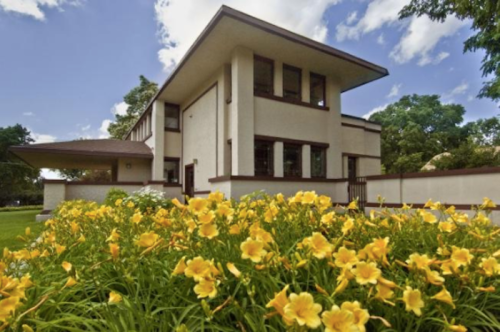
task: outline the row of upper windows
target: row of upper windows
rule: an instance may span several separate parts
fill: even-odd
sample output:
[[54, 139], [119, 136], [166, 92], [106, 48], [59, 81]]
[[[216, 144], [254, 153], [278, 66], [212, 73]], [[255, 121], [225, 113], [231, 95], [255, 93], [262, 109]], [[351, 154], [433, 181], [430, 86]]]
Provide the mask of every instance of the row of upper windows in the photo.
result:
[[132, 131], [131, 134], [131, 140], [134, 141], [143, 141], [150, 137], [152, 133], [152, 118], [151, 111], [147, 111], [146, 113], [147, 113], [145, 117], [138, 123]]
[[[274, 176], [274, 142], [260, 140], [256, 140], [254, 146], [254, 168], [256, 176]], [[302, 177], [302, 146], [297, 144], [292, 144], [284, 143], [283, 150], [283, 177]], [[316, 178], [326, 178], [326, 147], [311, 146], [310, 161], [311, 173], [311, 177]]]
[[[274, 95], [274, 61], [270, 59], [255, 55], [254, 58], [254, 92], [258, 94], [265, 94]], [[302, 69], [285, 64], [283, 64], [283, 97], [295, 101], [302, 101]], [[310, 104], [317, 106], [326, 106], [326, 80], [325, 76], [313, 73], [310, 73], [309, 81], [310, 97]]]

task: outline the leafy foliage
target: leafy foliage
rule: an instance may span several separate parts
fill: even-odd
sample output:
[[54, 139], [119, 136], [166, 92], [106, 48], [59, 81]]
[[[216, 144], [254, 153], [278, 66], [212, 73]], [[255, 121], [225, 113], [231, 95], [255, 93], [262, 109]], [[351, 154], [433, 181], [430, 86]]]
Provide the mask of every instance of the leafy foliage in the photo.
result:
[[40, 171], [27, 165], [10, 154], [8, 150], [10, 146], [22, 145], [26, 145], [34, 142], [28, 130], [19, 124], [7, 127], [0, 127], [0, 172], [2, 179], [0, 182], [0, 207], [1, 207], [18, 200], [23, 204], [40, 204], [42, 195], [42, 185], [39, 177]]
[[122, 200], [127, 197], [129, 196], [127, 192], [119, 188], [111, 188], [108, 192], [104, 201], [104, 204], [108, 206], [115, 206], [115, 204], [118, 200]]
[[73, 181], [94, 182], [111, 182], [111, 170], [93, 170], [71, 169], [58, 169], [57, 172], [65, 179]]
[[500, 1], [496, 0], [473, 1], [467, 0], [412, 0], [409, 5], [405, 6], [400, 14], [400, 19], [414, 15], [427, 15], [430, 19], [438, 21], [443, 21], [449, 16], [455, 16], [460, 19], [465, 20], [470, 20], [472, 23], [472, 28], [477, 33], [467, 39], [464, 44], [464, 52], [473, 52], [481, 49], [485, 54], [482, 63], [482, 71], [483, 77], [494, 77], [489, 81], [485, 83], [479, 94], [480, 97], [486, 97], [497, 101], [500, 100]]
[[158, 87], [157, 83], [149, 81], [147, 78], [142, 75], [139, 77], [140, 81], [139, 86], [135, 87], [124, 96], [124, 100], [129, 106], [125, 115], [116, 114], [114, 122], [110, 124], [108, 130], [112, 138], [122, 139], [128, 132], [143, 112], [145, 111], [148, 104], [158, 91]]
[[485, 166], [494, 167], [500, 166], [500, 153], [498, 153], [494, 147], [486, 146], [480, 146], [472, 142], [472, 140], [468, 140], [457, 148], [450, 151], [449, 154], [444, 155], [432, 161], [437, 170], [446, 170], [461, 169], [485, 167]]
[[442, 104], [437, 95], [409, 95], [390, 105], [384, 110], [374, 114], [370, 117], [370, 121], [376, 121], [382, 125], [381, 142], [382, 162], [388, 174], [395, 173], [418, 172], [422, 166], [434, 156], [445, 151], [458, 147], [467, 135], [467, 131], [460, 127], [465, 110], [460, 104]]
[[[172, 208], [151, 207], [141, 210], [130, 200], [119, 200], [112, 206], [98, 206], [95, 202], [69, 201], [60, 206], [40, 237], [29, 232], [21, 237], [27, 242], [26, 248], [13, 252], [5, 249], [1, 264], [2, 282], [12, 286], [3, 288], [0, 321], [3, 329], [49, 331], [63, 330], [78, 331], [303, 331], [323, 324], [327, 327], [343, 326], [345, 331], [467, 331], [496, 331], [500, 329], [500, 295], [499, 284], [500, 228], [491, 225], [488, 215], [495, 204], [486, 198], [472, 218], [436, 201], [425, 204], [436, 213], [425, 210], [411, 211], [407, 208], [370, 213], [370, 218], [358, 210], [353, 201], [342, 216], [333, 212], [330, 199], [311, 192], [300, 192], [287, 200], [282, 196], [250, 195], [238, 202], [225, 200], [217, 191], [207, 198], [192, 198], [187, 206], [174, 199]], [[150, 194], [144, 201], [155, 202]]]

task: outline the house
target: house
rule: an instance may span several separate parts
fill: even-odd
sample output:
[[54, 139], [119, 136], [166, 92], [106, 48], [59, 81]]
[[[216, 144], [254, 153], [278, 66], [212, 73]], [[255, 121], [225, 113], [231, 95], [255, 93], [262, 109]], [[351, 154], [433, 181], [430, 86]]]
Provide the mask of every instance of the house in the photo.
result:
[[13, 153], [35, 167], [111, 169], [114, 183], [86, 183], [48, 180], [45, 184], [45, 210], [50, 210], [64, 199], [85, 198], [101, 200], [112, 186], [131, 191], [146, 186], [165, 191], [170, 197], [202, 196], [217, 190], [236, 198], [257, 190], [288, 195], [300, 190], [314, 190], [318, 193], [331, 196], [334, 202], [346, 203], [348, 199], [348, 179], [380, 174], [380, 124], [341, 113], [341, 94], [345, 92], [388, 75], [386, 69], [331, 47], [309, 39], [227, 7], [223, 6], [191, 47], [130, 131], [123, 140], [97, 140], [36, 144], [11, 148]]

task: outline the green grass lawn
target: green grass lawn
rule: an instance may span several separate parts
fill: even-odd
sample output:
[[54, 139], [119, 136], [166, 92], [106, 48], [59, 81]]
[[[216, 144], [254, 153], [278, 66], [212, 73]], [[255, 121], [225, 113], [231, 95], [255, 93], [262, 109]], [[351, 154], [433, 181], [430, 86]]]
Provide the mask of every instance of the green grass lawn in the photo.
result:
[[38, 234], [42, 229], [45, 223], [35, 222], [35, 216], [41, 212], [36, 210], [32, 210], [29, 211], [0, 212], [0, 250], [7, 246], [11, 250], [16, 250], [23, 247], [24, 243], [15, 238], [19, 235], [24, 235], [26, 227], [30, 227], [32, 234]]

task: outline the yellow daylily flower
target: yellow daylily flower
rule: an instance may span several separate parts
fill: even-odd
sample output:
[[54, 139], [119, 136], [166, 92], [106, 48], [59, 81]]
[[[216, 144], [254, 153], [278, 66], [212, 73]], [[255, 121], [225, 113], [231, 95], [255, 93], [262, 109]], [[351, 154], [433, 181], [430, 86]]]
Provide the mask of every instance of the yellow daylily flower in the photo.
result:
[[198, 295], [198, 298], [207, 298], [205, 297], [214, 298], [217, 294], [217, 290], [215, 285], [215, 281], [203, 279], [199, 281], [199, 282], [194, 288], [195, 293]]
[[351, 311], [343, 309], [336, 305], [333, 305], [329, 311], [324, 311], [322, 314], [322, 321], [325, 326], [325, 332], [351, 332], [358, 331], [354, 322], [354, 315]]
[[372, 262], [368, 263], [363, 261], [356, 264], [356, 267], [352, 271], [356, 278], [356, 281], [361, 285], [365, 285], [369, 283], [373, 284], [377, 284], [377, 280], [381, 275], [381, 270], [377, 268], [376, 263]]
[[323, 307], [319, 304], [315, 303], [312, 295], [306, 292], [303, 292], [299, 294], [292, 293], [289, 297], [290, 302], [284, 307], [285, 316], [289, 319], [297, 322], [301, 326], [306, 326], [310, 328], [317, 328], [321, 324], [321, 320], [319, 314]]
[[72, 269], [72, 264], [68, 262], [64, 261], [62, 264], [63, 269], [67, 272], [69, 273]]
[[336, 266], [342, 268], [347, 267], [349, 268], [356, 264], [358, 261], [355, 250], [349, 250], [345, 247], [341, 247], [337, 252], [333, 254], [334, 259], [335, 257], [335, 262], [334, 262]]
[[453, 246], [452, 249], [451, 260], [455, 262], [459, 267], [462, 266], [468, 266], [474, 257], [475, 256], [471, 255], [469, 250], [465, 248], [460, 248]]
[[443, 287], [443, 289], [439, 292], [433, 296], [431, 298], [448, 304], [454, 308], [455, 308], [455, 303], [454, 305], [453, 299], [450, 293], [449, 293], [445, 287]]
[[215, 224], [213, 223], [207, 223], [201, 225], [198, 230], [198, 235], [201, 237], [211, 239], [212, 239], [220, 234]]
[[148, 232], [141, 234], [139, 240], [136, 241], [136, 245], [140, 246], [141, 247], [150, 247], [154, 245], [157, 241], [159, 237], [159, 235], [152, 231]]
[[315, 232], [309, 237], [304, 239], [302, 243], [305, 247], [306, 246], [311, 249], [313, 256], [319, 259], [323, 259], [324, 258], [330, 256], [333, 249], [333, 244], [329, 243], [327, 239], [319, 232]]
[[202, 280], [210, 274], [211, 270], [210, 268], [211, 266], [210, 262], [205, 260], [200, 256], [198, 256], [191, 260], [188, 260], [187, 265], [184, 272], [186, 276], [192, 278], [196, 281], [198, 281]]
[[239, 278], [241, 275], [241, 273], [236, 267], [233, 263], [228, 262], [226, 265], [229, 271], [237, 278]]
[[114, 243], [110, 243], [109, 246], [110, 253], [113, 259], [113, 260], [117, 260], [119, 256], [120, 247], [119, 245]]
[[406, 289], [403, 294], [403, 300], [405, 303], [406, 307], [406, 311], [413, 311], [417, 316], [421, 316], [422, 313], [421, 310], [425, 305], [423, 300], [422, 299], [421, 293], [419, 290], [415, 290], [411, 287], [407, 285]]
[[264, 243], [260, 241], [251, 239], [252, 238], [247, 238], [247, 240], [241, 243], [240, 248], [242, 252], [242, 256], [240, 256], [244, 259], [249, 259], [256, 263], [260, 262], [262, 259], [267, 253], [267, 251], [263, 249], [264, 245]]
[[185, 262], [185, 258], [186, 258], [185, 256], [181, 258], [175, 267], [172, 273], [173, 275], [177, 275], [184, 274], [187, 267], [186, 263]]
[[354, 316], [354, 324], [358, 329], [359, 332], [365, 332], [366, 330], [365, 326], [368, 321], [370, 317], [368, 310], [364, 309], [362, 309], [361, 304], [357, 301], [351, 302], [347, 301], [347, 302], [342, 303], [341, 308], [343, 310], [347, 310], [351, 312]]
[[112, 291], [111, 291], [109, 295], [109, 299], [108, 303], [113, 304], [114, 304], [118, 303], [122, 301], [122, 296], [116, 292]]

